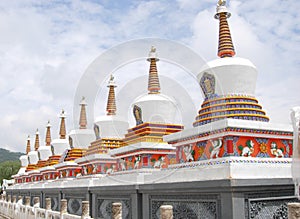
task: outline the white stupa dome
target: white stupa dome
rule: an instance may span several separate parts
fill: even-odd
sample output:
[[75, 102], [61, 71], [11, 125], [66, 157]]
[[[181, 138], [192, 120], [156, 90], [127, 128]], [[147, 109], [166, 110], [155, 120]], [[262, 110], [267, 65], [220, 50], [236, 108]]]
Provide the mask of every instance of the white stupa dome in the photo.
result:
[[22, 157], [21, 155], [19, 159], [21, 163], [21, 167], [25, 167], [28, 166], [28, 162], [29, 164], [28, 159], [28, 155], [22, 155]]
[[176, 123], [177, 108], [177, 104], [175, 100], [167, 95], [161, 94], [160, 90], [160, 85], [157, 67], [157, 63], [159, 59], [156, 52], [156, 48], [152, 45], [147, 61], [150, 61], [148, 80], [148, 94], [143, 95], [137, 98], [132, 106], [134, 110], [135, 106], [139, 107], [137, 109], [138, 113], [134, 113], [135, 117], [138, 115], [140, 121], [136, 122], [144, 122], [161, 123], [172, 124]]
[[68, 149], [70, 149], [69, 143], [68, 136], [66, 136], [66, 132], [65, 121], [66, 115], [64, 110], [63, 109], [60, 115], [61, 120], [60, 127], [60, 132], [59, 130], [60, 137], [59, 139], [55, 139], [51, 142], [51, 146], [53, 149], [53, 155], [61, 155]]
[[89, 146], [91, 142], [95, 140], [95, 135], [93, 130], [87, 128], [87, 123], [86, 106], [87, 104], [85, 100], [85, 97], [82, 97], [82, 99], [79, 104], [81, 109], [80, 108], [79, 128], [80, 129], [75, 129], [70, 132], [69, 135], [69, 142], [70, 146], [74, 148], [87, 149]]
[[30, 151], [28, 154], [29, 165], [30, 164], [37, 164], [39, 160], [38, 151]]
[[129, 127], [129, 124], [126, 120], [119, 116], [115, 115], [106, 115], [96, 118], [96, 119], [94, 123], [99, 129], [99, 136], [97, 137], [104, 138], [124, 138], [125, 134], [126, 134]]
[[67, 139], [54, 139], [51, 143], [52, 148], [53, 146], [53, 154], [56, 155], [61, 155], [68, 149], [70, 149], [69, 142]]
[[16, 175], [15, 174], [16, 177], [21, 175], [25, 173], [26, 171], [26, 167], [21, 167]]
[[77, 130], [72, 130], [69, 134], [69, 138], [71, 139], [72, 143], [72, 147], [76, 148], [87, 149], [91, 142], [95, 140], [95, 135], [93, 130], [89, 129], [75, 129]]
[[215, 87], [215, 94], [222, 95], [227, 95], [231, 94], [244, 95], [254, 96], [255, 92], [256, 83], [257, 77], [257, 71], [256, 67], [252, 63], [252, 62], [247, 59], [236, 57], [230, 57], [226, 58], [222, 58], [213, 60], [209, 62], [201, 68], [200, 72], [197, 77], [200, 84], [202, 76], [206, 73], [214, 76], [216, 84]]
[[109, 89], [106, 112], [107, 110], [107, 115], [98, 117], [96, 119], [94, 123], [95, 124], [94, 129], [97, 140], [99, 138], [124, 138], [124, 137], [127, 132], [128, 127], [129, 129], [129, 123], [124, 119], [116, 114], [117, 108], [116, 109], [115, 89], [116, 85], [114, 79], [115, 78], [111, 75], [110, 79], [107, 86]]
[[46, 145], [44, 146], [40, 146], [38, 150], [38, 152], [40, 156], [40, 160], [44, 160], [42, 161], [48, 160], [48, 158], [52, 155], [51, 146], [46, 146]]
[[176, 119], [177, 108], [177, 104], [175, 100], [166, 95], [159, 93], [155, 94], [147, 94], [137, 98], [134, 102], [133, 106], [136, 105], [141, 108], [141, 113], [143, 122], [164, 123], [170, 124], [174, 124]]
[[46, 145], [41, 146], [38, 148], [38, 152], [39, 154], [40, 160], [44, 161], [48, 160], [48, 158], [54, 154], [52, 154], [51, 145], [51, 130], [50, 132], [51, 125], [49, 120], [46, 127], [46, 136], [45, 141]]

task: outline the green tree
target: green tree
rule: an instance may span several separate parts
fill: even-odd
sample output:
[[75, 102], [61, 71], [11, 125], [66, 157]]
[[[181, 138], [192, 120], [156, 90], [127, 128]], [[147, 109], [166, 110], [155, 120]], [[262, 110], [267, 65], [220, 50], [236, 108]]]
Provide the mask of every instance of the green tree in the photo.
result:
[[20, 163], [20, 161], [7, 161], [0, 163], [0, 182], [2, 185], [3, 179], [11, 179], [11, 176], [17, 173], [21, 166]]

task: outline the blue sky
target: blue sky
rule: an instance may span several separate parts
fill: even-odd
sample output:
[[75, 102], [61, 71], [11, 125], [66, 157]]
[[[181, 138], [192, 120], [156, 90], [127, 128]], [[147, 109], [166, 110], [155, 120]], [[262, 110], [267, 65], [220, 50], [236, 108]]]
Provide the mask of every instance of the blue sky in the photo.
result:
[[[73, 108], [73, 100], [76, 87], [81, 77], [91, 62], [108, 49], [132, 39], [151, 37], [173, 40], [183, 44], [189, 47], [199, 54], [203, 59], [208, 61], [216, 58], [218, 22], [213, 18], [217, 1], [180, 0], [168, 1], [99, 1], [75, 0], [69, 1], [5, 0], [0, 2], [0, 87], [1, 115], [0, 132], [1, 146], [14, 151], [25, 151], [26, 138], [28, 134], [33, 135], [37, 127], [41, 133], [41, 141], [43, 141], [46, 123], [49, 118], [53, 126], [52, 133], [53, 138], [57, 137], [58, 115], [62, 107], [71, 115]], [[259, 73], [256, 91], [256, 95], [273, 122], [290, 123], [289, 114], [292, 107], [300, 104], [299, 96], [300, 92], [299, 79], [300, 55], [300, 19], [298, 11], [300, 5], [300, 1], [284, 0], [261, 0], [243, 1], [231, 0], [229, 6], [232, 16], [229, 20], [233, 40], [236, 50], [237, 56], [249, 59], [256, 65]], [[105, 91], [94, 106], [98, 109], [103, 109], [99, 115], [104, 113], [101, 98], [105, 98]], [[202, 101], [200, 93], [193, 94], [195, 98], [200, 98], [194, 104], [200, 106]], [[71, 116], [67, 121], [67, 127], [69, 131], [73, 128], [73, 122]], [[147, 65], [139, 67], [132, 65], [142, 71], [145, 66], [144, 75], [148, 72]], [[198, 92], [196, 88], [189, 92]]]

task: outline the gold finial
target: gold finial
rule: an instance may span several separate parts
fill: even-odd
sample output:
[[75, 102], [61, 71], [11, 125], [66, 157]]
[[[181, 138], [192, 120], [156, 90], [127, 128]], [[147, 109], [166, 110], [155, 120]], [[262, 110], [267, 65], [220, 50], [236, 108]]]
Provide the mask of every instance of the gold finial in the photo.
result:
[[152, 45], [150, 52], [155, 53], [156, 52], [156, 48], [153, 46]]
[[85, 101], [85, 97], [82, 97], [82, 99], [80, 103], [81, 108], [80, 111], [80, 116], [79, 121], [80, 129], [86, 129], [87, 123], [86, 110], [85, 106], [87, 105]]
[[116, 105], [115, 94], [115, 90], [114, 90], [116, 86], [114, 80], [114, 76], [112, 75], [111, 74], [109, 82], [107, 87], [109, 88], [109, 92], [108, 96], [107, 105], [106, 112], [107, 110], [107, 115], [116, 115]]
[[222, 58], [227, 57], [233, 57], [235, 54], [235, 52], [233, 44], [229, 27], [227, 20], [231, 15], [228, 11], [226, 7], [226, 0], [219, 0], [217, 6], [217, 11], [214, 17], [219, 20], [219, 39], [218, 52], [218, 56]]
[[218, 2], [218, 6], [225, 6], [226, 4], [226, 0], [219, 0]]
[[63, 108], [60, 116], [61, 120], [59, 135], [60, 135], [60, 139], [65, 139], [66, 137], [66, 130], [65, 121], [65, 117], [66, 117], [64, 109]]
[[37, 128], [36, 132], [35, 143], [34, 147], [35, 151], [37, 151], [39, 147], [39, 133]]
[[46, 146], [51, 146], [51, 130], [50, 132], [51, 125], [49, 119], [46, 127], [46, 139], [45, 140]]
[[30, 135], [28, 135], [27, 140], [26, 153], [27, 154], [31, 151], [30, 144]]
[[148, 93], [151, 94], [156, 94], [160, 93], [160, 86], [158, 74], [156, 63], [156, 62], [160, 60], [157, 58], [156, 49], [153, 45], [150, 50], [149, 56], [150, 57], [146, 60], [150, 62], [150, 66], [148, 80]]

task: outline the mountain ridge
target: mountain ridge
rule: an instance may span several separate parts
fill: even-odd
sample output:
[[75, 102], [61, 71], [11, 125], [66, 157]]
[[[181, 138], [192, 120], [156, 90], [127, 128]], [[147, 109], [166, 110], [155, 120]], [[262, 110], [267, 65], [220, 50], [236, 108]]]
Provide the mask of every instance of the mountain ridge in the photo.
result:
[[7, 161], [19, 161], [19, 157], [22, 155], [24, 155], [24, 153], [18, 152], [12, 152], [6, 149], [2, 148], [0, 148], [0, 163]]

